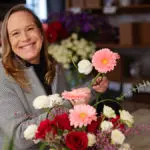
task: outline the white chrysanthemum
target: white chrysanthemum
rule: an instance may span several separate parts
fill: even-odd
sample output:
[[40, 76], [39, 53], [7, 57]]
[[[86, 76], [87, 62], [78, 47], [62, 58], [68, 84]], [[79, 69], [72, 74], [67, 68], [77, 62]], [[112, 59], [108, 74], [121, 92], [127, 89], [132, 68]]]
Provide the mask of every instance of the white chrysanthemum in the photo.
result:
[[110, 131], [110, 128], [111, 130], [113, 126], [112, 122], [108, 121], [103, 121], [100, 126], [101, 126], [102, 131]]
[[63, 105], [63, 101], [62, 96], [61, 98], [59, 94], [52, 94], [54, 95], [50, 95], [48, 96], [49, 102], [49, 108], [51, 108], [55, 106], [56, 105]]
[[35, 109], [37, 109], [48, 108], [49, 102], [48, 96], [44, 95], [43, 95], [36, 97], [33, 102], [33, 105]]
[[115, 112], [111, 107], [104, 105], [103, 112], [104, 115], [108, 118], [115, 118], [116, 116]]
[[112, 129], [111, 136], [112, 144], [120, 144], [120, 145], [124, 143], [125, 137], [123, 133], [119, 130], [118, 129], [114, 129], [113, 131]]
[[123, 143], [119, 149], [117, 150], [132, 150], [131, 146], [127, 143]]
[[96, 46], [93, 42], [90, 42], [84, 39], [83, 38], [79, 40], [77, 34], [72, 34], [71, 36], [64, 40], [61, 40], [60, 44], [50, 44], [50, 46], [48, 48], [48, 53], [54, 57], [56, 61], [62, 64], [64, 68], [70, 68], [68, 67], [72, 62], [72, 57], [69, 56], [72, 56], [76, 58], [74, 59], [73, 57], [73, 59], [75, 63], [80, 59], [86, 59], [91, 58], [92, 54], [95, 52]]
[[71, 36], [72, 39], [76, 40], [78, 37], [79, 36], [75, 33], [72, 33]]
[[78, 64], [78, 70], [79, 72], [87, 75], [92, 71], [93, 67], [90, 61], [85, 59], [81, 60]]
[[120, 109], [119, 113], [120, 111], [120, 119], [125, 123], [129, 126], [127, 127], [131, 127], [134, 122], [133, 117], [128, 111], [123, 110], [121, 111]]
[[88, 140], [88, 146], [93, 146], [96, 142], [96, 136], [93, 134], [89, 133], [87, 134]]
[[30, 125], [29, 125], [24, 132], [24, 135], [25, 139], [29, 140], [33, 139], [37, 130], [38, 126], [34, 124]]

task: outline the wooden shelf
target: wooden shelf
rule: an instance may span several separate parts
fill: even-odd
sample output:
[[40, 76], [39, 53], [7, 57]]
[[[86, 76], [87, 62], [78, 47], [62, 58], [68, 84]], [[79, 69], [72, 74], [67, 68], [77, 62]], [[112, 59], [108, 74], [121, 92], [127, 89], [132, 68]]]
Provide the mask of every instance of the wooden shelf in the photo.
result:
[[142, 4], [140, 5], [131, 5], [127, 7], [118, 7], [117, 13], [145, 13], [150, 12], [150, 5], [146, 5]]
[[[145, 5], [143, 4], [139, 5], [132, 5], [124, 7], [120, 6], [118, 6], [116, 12], [111, 14], [112, 15], [128, 14], [132, 14], [136, 13], [134, 14], [150, 13], [150, 4]], [[103, 7], [99, 7], [98, 9], [96, 8], [91, 8], [91, 9], [89, 8], [81, 9], [88, 12], [97, 13], [104, 14], [103, 11]], [[108, 15], [107, 13], [106, 15]]]
[[128, 45], [114, 44], [106, 44], [96, 43], [97, 47], [100, 48], [150, 48], [150, 45]]

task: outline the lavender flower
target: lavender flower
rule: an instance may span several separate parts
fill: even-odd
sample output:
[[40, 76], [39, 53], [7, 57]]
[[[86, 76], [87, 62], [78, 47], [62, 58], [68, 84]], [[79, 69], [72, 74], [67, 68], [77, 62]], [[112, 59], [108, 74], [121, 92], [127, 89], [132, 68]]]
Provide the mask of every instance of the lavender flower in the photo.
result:
[[64, 13], [60, 12], [62, 13], [54, 13], [50, 14], [47, 21], [50, 22], [56, 21], [60, 21], [69, 32], [88, 32], [97, 30], [101, 27], [106, 28], [110, 28], [111, 26], [106, 19], [106, 18], [99, 16], [100, 15], [84, 12], [75, 14], [72, 12], [62, 12]]

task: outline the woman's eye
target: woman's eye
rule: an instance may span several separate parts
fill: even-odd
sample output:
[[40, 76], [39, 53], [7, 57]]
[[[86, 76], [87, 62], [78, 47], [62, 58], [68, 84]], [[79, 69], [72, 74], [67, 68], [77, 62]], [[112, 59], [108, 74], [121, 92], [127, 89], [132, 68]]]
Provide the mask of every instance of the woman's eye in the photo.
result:
[[15, 32], [11, 35], [14, 36], [18, 36], [19, 34], [19, 32]]
[[34, 30], [34, 27], [30, 27], [26, 30], [30, 31]]

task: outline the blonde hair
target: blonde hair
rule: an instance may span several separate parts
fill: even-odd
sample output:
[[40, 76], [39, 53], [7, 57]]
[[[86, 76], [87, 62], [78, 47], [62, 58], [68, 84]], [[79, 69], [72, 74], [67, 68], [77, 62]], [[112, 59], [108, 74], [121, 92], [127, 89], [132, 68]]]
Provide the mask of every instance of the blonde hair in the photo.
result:
[[49, 84], [51, 83], [55, 75], [55, 63], [54, 59], [50, 56], [48, 54], [47, 46], [47, 42], [43, 29], [42, 24], [38, 18], [31, 10], [27, 8], [23, 5], [19, 4], [20, 5], [16, 5], [9, 10], [7, 14], [6, 14], [2, 24], [1, 36], [2, 44], [2, 62], [4, 67], [7, 74], [8, 75], [12, 76], [16, 81], [22, 88], [28, 88], [29, 86], [28, 81], [25, 75], [24, 68], [23, 66], [22, 68], [23, 60], [21, 62], [17, 60], [14, 53], [11, 48], [11, 44], [10, 43], [7, 29], [7, 25], [9, 17], [14, 13], [20, 11], [25, 11], [31, 14], [32, 15], [37, 26], [39, 28], [44, 40], [43, 41], [41, 52], [41, 54], [44, 58], [46, 63], [46, 68], [45, 81]]

